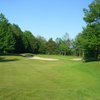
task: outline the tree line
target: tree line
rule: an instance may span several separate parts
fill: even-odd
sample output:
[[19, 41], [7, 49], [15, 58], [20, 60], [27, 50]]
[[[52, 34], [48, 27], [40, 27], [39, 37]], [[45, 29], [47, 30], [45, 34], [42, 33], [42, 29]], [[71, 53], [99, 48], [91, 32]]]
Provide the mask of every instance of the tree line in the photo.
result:
[[26, 53], [43, 54], [60, 54], [64, 55], [69, 54], [67, 55], [71, 54], [71, 40], [69, 38], [68, 34], [66, 33], [64, 37], [65, 38], [57, 38], [55, 41], [51, 38], [47, 41], [44, 37], [40, 36], [35, 37], [32, 33], [33, 32], [27, 31], [27, 30], [23, 32], [19, 26], [15, 24], [11, 24], [3, 14], [1, 12], [0, 17], [0, 52], [1, 54], [14, 53]]
[[67, 33], [61, 38], [57, 38], [54, 40], [51, 38], [47, 41], [44, 37], [40, 36], [35, 36], [31, 33], [33, 32], [27, 31], [27, 30], [23, 32], [19, 26], [15, 24], [11, 24], [7, 19], [1, 12], [0, 17], [0, 52], [1, 54], [14, 53], [26, 53], [43, 54], [52, 54], [69, 55], [74, 55], [83, 56], [83, 59], [86, 60], [97, 60], [99, 59], [100, 49], [100, 0], [95, 0], [89, 5], [89, 9], [85, 9], [83, 10], [85, 15], [84, 16], [83, 20], [87, 23], [86, 27], [83, 28], [82, 32], [79, 33], [74, 40], [72, 40], [69, 38], [69, 34]]

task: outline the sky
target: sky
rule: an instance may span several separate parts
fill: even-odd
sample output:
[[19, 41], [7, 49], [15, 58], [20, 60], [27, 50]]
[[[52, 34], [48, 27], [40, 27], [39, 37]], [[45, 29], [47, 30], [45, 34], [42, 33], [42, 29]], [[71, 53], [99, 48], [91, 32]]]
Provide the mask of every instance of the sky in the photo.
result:
[[76, 35], [82, 31], [82, 27], [85, 27], [86, 25], [86, 24], [83, 19], [84, 15], [83, 8], [88, 8], [88, 5], [94, 0], [0, 0], [0, 12], [4, 14], [7, 19], [9, 20], [9, 22], [13, 24], [14, 23], [18, 25], [22, 30], [23, 31], [28, 30], [32, 32], [34, 36], [38, 36], [39, 35], [44, 37], [47, 39], [51, 38], [55, 39], [58, 37], [62, 37], [66, 32], [68, 33], [70, 38], [73, 39], [74, 39]]

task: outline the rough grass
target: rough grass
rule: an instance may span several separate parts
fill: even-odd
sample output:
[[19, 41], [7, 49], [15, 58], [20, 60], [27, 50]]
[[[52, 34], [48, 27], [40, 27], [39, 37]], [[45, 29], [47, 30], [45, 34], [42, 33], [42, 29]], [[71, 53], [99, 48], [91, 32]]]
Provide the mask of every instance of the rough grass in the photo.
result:
[[80, 61], [75, 61], [69, 60], [77, 57], [65, 56], [58, 56], [50, 55], [52, 56], [44, 55], [38, 55], [42, 57], [43, 57], [59, 59], [58, 61], [45, 61], [29, 59], [24, 57], [16, 56], [4, 56], [0, 57], [0, 100], [100, 100], [100, 62], [94, 62], [84, 63]]

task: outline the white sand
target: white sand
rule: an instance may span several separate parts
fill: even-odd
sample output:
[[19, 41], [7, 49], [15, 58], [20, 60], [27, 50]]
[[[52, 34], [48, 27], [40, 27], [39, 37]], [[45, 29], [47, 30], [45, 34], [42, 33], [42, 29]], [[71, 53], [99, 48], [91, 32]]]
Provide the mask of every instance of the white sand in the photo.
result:
[[73, 58], [75, 59], [70, 59], [76, 61], [81, 61], [83, 59], [81, 58]]
[[30, 59], [43, 60], [53, 61], [57, 61], [58, 59], [45, 58], [41, 57], [33, 56], [35, 57], [31, 57]]

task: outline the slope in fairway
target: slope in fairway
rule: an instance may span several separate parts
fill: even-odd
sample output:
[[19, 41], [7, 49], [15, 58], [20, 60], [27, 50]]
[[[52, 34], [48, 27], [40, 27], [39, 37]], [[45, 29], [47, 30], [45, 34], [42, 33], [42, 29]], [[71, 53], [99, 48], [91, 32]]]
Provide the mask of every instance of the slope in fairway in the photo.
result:
[[100, 100], [100, 62], [95, 62], [83, 63], [80, 61], [73, 61], [69, 59], [74, 59], [74, 57], [62, 56], [56, 56], [50, 55], [52, 56], [44, 55], [40, 55], [38, 56], [56, 59], [60, 59], [57, 61], [47, 61], [31, 59], [26, 58], [18, 56], [4, 56], [0, 57], [0, 100]]

